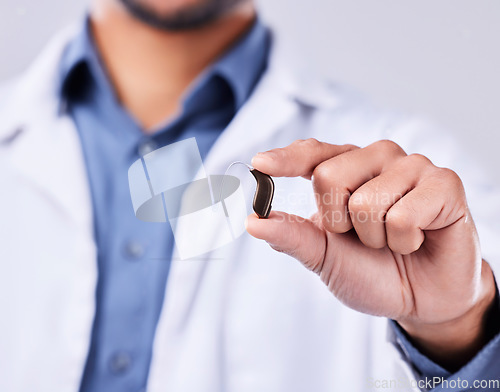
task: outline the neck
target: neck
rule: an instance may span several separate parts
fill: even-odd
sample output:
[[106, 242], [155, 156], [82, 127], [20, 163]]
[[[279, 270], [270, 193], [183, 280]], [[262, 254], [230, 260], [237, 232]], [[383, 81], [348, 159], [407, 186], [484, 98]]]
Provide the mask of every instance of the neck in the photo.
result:
[[135, 19], [114, 1], [98, 2], [91, 10], [91, 22], [92, 30], [97, 47], [119, 99], [123, 105], [141, 125], [145, 133], [150, 133], [154, 127], [179, 112], [182, 94], [198, 75], [209, 65], [221, 55], [251, 27], [255, 19], [255, 10], [250, 2], [240, 6], [211, 24], [195, 30], [176, 32], [168, 32], [153, 28]]

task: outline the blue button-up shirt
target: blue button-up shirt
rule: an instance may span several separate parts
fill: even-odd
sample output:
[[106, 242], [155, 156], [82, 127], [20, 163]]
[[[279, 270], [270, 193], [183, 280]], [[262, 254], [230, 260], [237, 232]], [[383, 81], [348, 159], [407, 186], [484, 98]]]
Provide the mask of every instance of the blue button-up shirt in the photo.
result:
[[270, 33], [259, 21], [228, 52], [205, 71], [183, 100], [181, 113], [150, 136], [146, 136], [140, 126], [119, 102], [93, 40], [88, 19], [79, 34], [66, 49], [61, 64], [61, 93], [78, 130], [85, 159], [93, 202], [95, 238], [98, 251], [98, 282], [96, 296], [96, 311], [90, 349], [80, 391], [137, 392], [146, 387], [155, 330], [162, 306], [173, 246], [173, 234], [168, 224], [142, 222], [135, 217], [128, 186], [128, 167], [148, 151], [195, 136], [202, 158], [206, 156], [212, 145], [250, 95], [266, 67], [270, 43]]

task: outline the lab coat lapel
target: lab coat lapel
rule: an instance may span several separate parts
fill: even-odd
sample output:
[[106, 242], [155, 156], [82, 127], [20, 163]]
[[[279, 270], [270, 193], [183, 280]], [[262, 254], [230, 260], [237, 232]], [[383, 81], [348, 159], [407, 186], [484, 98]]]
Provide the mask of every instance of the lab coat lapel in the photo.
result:
[[6, 114], [0, 126], [0, 142], [8, 147], [11, 158], [9, 162], [14, 166], [11, 168], [33, 185], [34, 189], [52, 200], [71, 219], [81, 224], [91, 225], [91, 210], [89, 190], [83, 157], [75, 126], [70, 117], [61, 113], [61, 105], [57, 89], [57, 75], [59, 60], [64, 48], [74, 31], [71, 27], [53, 41], [23, 77], [14, 92], [6, 109], [1, 112]]
[[[37, 283], [41, 291], [33, 301], [25, 300], [25, 293], [18, 293], [17, 301], [23, 301], [22, 319], [30, 323], [23, 328], [29, 328], [36, 345], [24, 346], [27, 364], [39, 359], [40, 352], [47, 352], [47, 362], [38, 362], [32, 378], [26, 378], [26, 386], [41, 380], [38, 390], [77, 390], [86, 359], [95, 308], [95, 286], [97, 278], [96, 255], [92, 225], [92, 210], [85, 166], [75, 126], [68, 116], [60, 114], [56, 78], [60, 56], [69, 37], [69, 33], [65, 33], [49, 46], [42, 56], [19, 82], [2, 114], [0, 129], [0, 147], [9, 166], [8, 171], [27, 195], [26, 200], [39, 200], [37, 207], [53, 211], [53, 219], [33, 222], [34, 227], [39, 228], [37, 241], [44, 244], [43, 251], [35, 247], [24, 251], [25, 256], [22, 261], [28, 270], [41, 271]], [[53, 309], [54, 301], [53, 294], [58, 290], [64, 294], [64, 298], [58, 299], [57, 320], [53, 320], [40, 309]], [[52, 340], [36, 335], [52, 329], [55, 322], [62, 333]], [[21, 200], [9, 214], [24, 213]], [[65, 366], [71, 370], [62, 375], [54, 371]], [[16, 310], [5, 309], [5, 313], [10, 312], [15, 314]], [[65, 274], [61, 280], [58, 274]], [[15, 326], [16, 331], [22, 326]], [[52, 284], [57, 286], [48, 288]]]
[[17, 175], [24, 177], [33, 187], [33, 191], [51, 199], [61, 212], [67, 215], [68, 219], [79, 225], [91, 226], [91, 220], [92, 214], [87, 178], [79, 143], [74, 126], [70, 119], [66, 117], [55, 117], [51, 119], [42, 116], [33, 118], [32, 122], [25, 125], [19, 125], [20, 134], [11, 147], [11, 156], [12, 170], [16, 171]]

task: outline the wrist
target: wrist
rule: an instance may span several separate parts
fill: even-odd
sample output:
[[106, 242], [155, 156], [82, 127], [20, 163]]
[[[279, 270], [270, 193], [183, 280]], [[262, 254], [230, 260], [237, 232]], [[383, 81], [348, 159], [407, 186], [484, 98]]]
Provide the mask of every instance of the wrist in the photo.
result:
[[400, 325], [407, 333], [415, 345], [423, 354], [450, 371], [455, 371], [471, 360], [500, 329], [500, 310], [496, 302], [498, 295], [492, 271], [487, 263], [482, 261], [481, 282], [477, 299], [470, 308], [465, 311], [461, 316], [445, 322], [435, 323], [422, 323], [417, 320], [397, 320]]

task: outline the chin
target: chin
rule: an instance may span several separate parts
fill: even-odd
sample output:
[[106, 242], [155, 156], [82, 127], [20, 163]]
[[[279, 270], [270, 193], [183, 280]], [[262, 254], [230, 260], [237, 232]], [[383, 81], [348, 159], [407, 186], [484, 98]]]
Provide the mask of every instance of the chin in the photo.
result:
[[211, 0], [133, 0], [135, 3], [152, 11], [159, 15], [175, 14], [192, 8], [200, 5]]
[[250, 0], [120, 0], [134, 17], [153, 27], [167, 31], [182, 31], [194, 29], [202, 27], [211, 23], [218, 19], [222, 15], [238, 5]]

